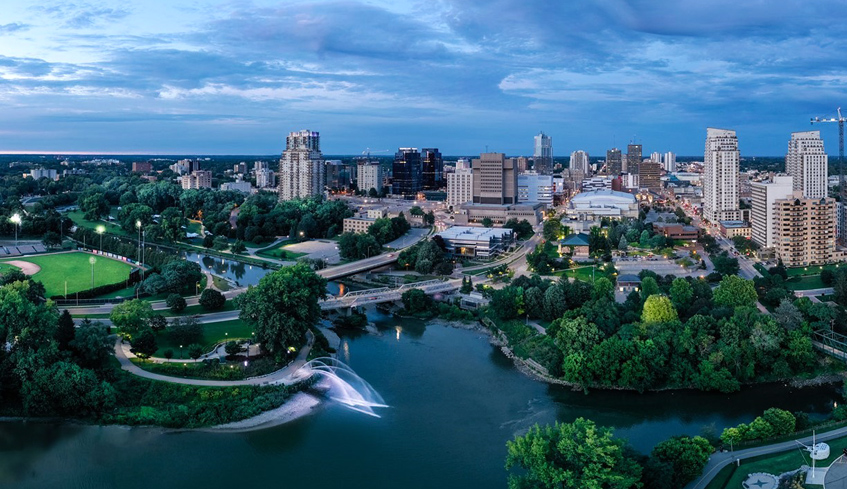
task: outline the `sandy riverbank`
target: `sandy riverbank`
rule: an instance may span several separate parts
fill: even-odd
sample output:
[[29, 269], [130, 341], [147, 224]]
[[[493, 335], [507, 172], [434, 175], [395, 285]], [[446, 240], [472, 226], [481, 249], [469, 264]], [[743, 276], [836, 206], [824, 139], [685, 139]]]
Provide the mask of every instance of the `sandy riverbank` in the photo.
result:
[[311, 394], [300, 392], [289, 399], [284, 404], [277, 408], [263, 413], [257, 416], [239, 421], [203, 429], [199, 431], [234, 433], [232, 432], [245, 432], [269, 428], [283, 424], [308, 415], [310, 414], [320, 406], [321, 402], [319, 398]]

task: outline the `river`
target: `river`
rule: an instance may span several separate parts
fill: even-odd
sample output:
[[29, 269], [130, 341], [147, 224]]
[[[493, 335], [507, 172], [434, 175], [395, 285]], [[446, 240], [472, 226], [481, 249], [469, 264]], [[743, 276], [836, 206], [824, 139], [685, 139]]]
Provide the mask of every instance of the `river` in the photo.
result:
[[170, 432], [154, 428], [97, 427], [66, 424], [0, 423], [0, 488], [85, 489], [170, 487], [181, 488], [278, 487], [291, 488], [506, 488], [505, 442], [534, 424], [573, 420], [580, 415], [617, 428], [616, 435], [627, 437], [637, 449], [646, 452], [659, 441], [674, 434], [699, 434], [703, 426], [713, 425], [718, 432], [725, 426], [749, 421], [768, 407], [824, 412], [830, 409], [839, 392], [834, 385], [797, 390], [781, 385], [759, 386], [731, 395], [679, 392], [644, 394], [593, 391], [588, 395], [534, 381], [520, 373], [482, 333], [412, 320], [398, 320], [370, 311], [382, 335], [363, 334], [345, 337], [338, 355], [379, 391], [391, 407], [379, 410], [381, 418], [368, 417], [328, 401], [312, 415], [277, 427], [246, 433]]

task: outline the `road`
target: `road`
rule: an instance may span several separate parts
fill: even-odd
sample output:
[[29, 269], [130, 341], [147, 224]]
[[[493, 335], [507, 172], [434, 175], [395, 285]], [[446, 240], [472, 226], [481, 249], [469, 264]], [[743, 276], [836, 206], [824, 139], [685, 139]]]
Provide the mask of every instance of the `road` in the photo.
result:
[[[201, 324], [214, 323], [234, 320], [239, 318], [239, 310], [232, 311], [228, 311], [196, 315], [192, 316], [181, 316], [185, 318], [193, 317]], [[92, 322], [99, 322], [108, 326], [114, 326], [109, 319], [104, 318], [102, 319], [91, 319]], [[82, 323], [83, 319], [81, 318], [74, 318], [75, 323], [78, 324]], [[71, 314], [75, 316], [81, 314], [71, 310]], [[168, 319], [175, 319], [172, 317], [168, 317]]]
[[134, 364], [130, 359], [136, 356], [129, 351], [129, 345], [123, 344], [120, 338], [115, 342], [115, 356], [123, 369], [135, 375], [152, 380], [198, 386], [223, 387], [250, 385], [270, 385], [283, 384], [288, 385], [303, 380], [294, 374], [305, 364], [314, 341], [314, 335], [311, 331], [307, 331], [307, 343], [300, 351], [295, 359], [288, 366], [264, 376], [234, 381], [221, 381], [194, 379], [189, 379], [167, 376], [150, 372], [143, 369]]
[[[704, 489], [708, 484], [722, 468], [737, 460], [743, 460], [752, 457], [792, 450], [797, 448], [797, 442], [793, 441], [784, 442], [765, 446], [739, 450], [732, 452], [716, 453], [711, 456], [701, 476], [685, 486], [685, 489]], [[815, 441], [820, 442], [847, 435], [847, 427], [843, 427], [835, 430], [824, 433], [818, 433]], [[806, 445], [811, 445], [812, 440], [812, 436], [808, 436], [797, 440]], [[837, 450], [837, 446], [832, 448]]]

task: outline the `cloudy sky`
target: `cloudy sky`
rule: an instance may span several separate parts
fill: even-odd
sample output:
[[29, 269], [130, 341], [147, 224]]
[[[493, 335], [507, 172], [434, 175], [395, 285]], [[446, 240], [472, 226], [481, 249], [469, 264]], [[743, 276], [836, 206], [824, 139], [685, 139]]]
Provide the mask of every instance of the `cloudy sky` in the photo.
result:
[[[398, 146], [439, 147], [447, 155], [470, 155], [488, 149], [517, 155], [532, 153], [532, 137], [542, 129], [553, 137], [556, 156], [581, 148], [597, 155], [635, 139], [646, 151], [674, 151], [682, 155], [702, 155], [706, 126], [737, 129], [743, 155], [783, 155], [791, 131], [810, 130], [810, 116], [831, 116], [839, 105], [847, 105], [847, 8], [842, 0], [504, 0], [350, 1], [78, 0], [3, 0], [0, 18], [0, 152], [61, 152], [270, 154], [282, 151], [286, 132], [307, 128], [320, 131], [326, 154], [355, 154], [366, 148], [394, 151]], [[837, 127], [831, 124], [820, 126], [829, 153], [837, 153]]]

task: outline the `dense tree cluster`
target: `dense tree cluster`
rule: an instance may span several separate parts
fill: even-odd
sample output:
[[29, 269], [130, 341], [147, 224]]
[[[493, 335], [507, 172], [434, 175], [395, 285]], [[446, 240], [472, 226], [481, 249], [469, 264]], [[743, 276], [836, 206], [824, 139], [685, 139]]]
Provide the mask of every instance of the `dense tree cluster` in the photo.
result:
[[425, 240], [409, 248], [404, 250], [399, 254], [396, 267], [401, 270], [413, 270], [422, 274], [450, 275], [453, 270], [453, 261], [446, 252], [444, 243], [439, 236], [435, 235], [432, 239]]
[[520, 220], [513, 218], [506, 221], [503, 226], [505, 228], [512, 229], [515, 233], [517, 240], [523, 240], [527, 239], [532, 236], [533, 232], [534, 232], [531, 224], [525, 219], [518, 221]]
[[742, 441], [748, 441], [766, 439], [771, 437], [785, 435], [793, 433], [797, 427], [797, 419], [795, 415], [790, 412], [776, 408], [771, 408], [763, 412], [762, 416], [757, 417], [749, 424], [740, 424], [734, 427], [725, 428], [720, 436], [722, 442], [728, 445], [736, 445]]
[[354, 214], [343, 200], [326, 200], [320, 197], [294, 200], [280, 202], [276, 193], [261, 192], [249, 197], [240, 207], [237, 219], [238, 228], [231, 237], [255, 243], [260, 243], [271, 240], [278, 236], [289, 236], [298, 241], [316, 238], [332, 238], [341, 233], [344, 218], [350, 217]]

